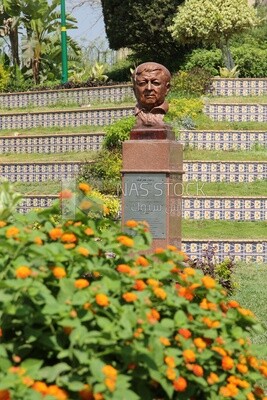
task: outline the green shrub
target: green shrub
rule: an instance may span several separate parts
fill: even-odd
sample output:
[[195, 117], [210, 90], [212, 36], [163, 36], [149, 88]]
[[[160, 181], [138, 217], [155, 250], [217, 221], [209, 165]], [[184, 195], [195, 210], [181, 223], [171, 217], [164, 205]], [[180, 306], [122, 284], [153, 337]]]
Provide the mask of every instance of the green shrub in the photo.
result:
[[242, 45], [242, 46], [231, 49], [235, 63], [238, 65], [238, 69], [240, 72], [239, 76], [244, 77], [259, 78], [267, 76], [267, 49], [262, 49], [246, 44]]
[[135, 121], [135, 117], [129, 116], [131, 117], [124, 117], [108, 126], [105, 129], [106, 134], [103, 143], [103, 147], [111, 151], [120, 151], [122, 148], [122, 144], [125, 140], [129, 139], [131, 129], [133, 128]]
[[192, 51], [192, 53], [187, 56], [186, 61], [181, 68], [187, 71], [189, 71], [195, 68], [202, 68], [207, 71], [213, 76], [218, 75], [218, 66], [223, 65], [222, 52], [218, 49], [209, 50], [205, 49], [197, 49]]
[[92, 163], [84, 164], [80, 172], [79, 177], [79, 181], [84, 181], [91, 182], [94, 188], [95, 188], [104, 194], [111, 195], [118, 195], [118, 189], [121, 185], [121, 179], [122, 157], [121, 152], [117, 151], [111, 151], [103, 149], [96, 153], [95, 158]]
[[5, 90], [8, 85], [10, 77], [10, 73], [7, 71], [3, 65], [4, 64], [0, 64], [0, 90], [1, 92]]
[[[260, 329], [251, 311], [242, 307], [238, 302], [228, 299], [224, 290], [213, 278], [185, 265], [186, 256], [173, 246], [156, 250], [151, 254], [142, 255], [151, 245], [151, 237], [145, 223], [126, 221], [127, 233], [112, 223], [107, 231], [102, 229], [103, 219], [89, 219], [85, 213], [77, 211], [75, 219], [64, 221], [58, 226], [51, 218], [56, 209], [50, 208], [38, 213], [31, 212], [22, 217], [15, 214], [0, 221], [0, 271], [1, 275], [0, 294], [1, 339], [0, 396], [6, 400], [68, 400], [102, 400], [143, 399], [186, 400], [190, 399], [207, 400], [234, 398], [242, 400], [255, 399], [264, 399], [264, 393], [258, 386], [259, 379], [267, 375], [267, 362], [257, 359], [248, 337], [252, 329]], [[33, 220], [38, 222], [38, 229], [32, 229]]]
[[180, 128], [186, 125], [191, 125], [189, 126], [194, 127], [194, 118], [203, 113], [203, 103], [200, 99], [178, 98], [172, 98], [169, 103], [169, 110], [167, 115], [165, 118], [166, 121], [174, 126]]
[[202, 68], [195, 68], [189, 71], [180, 71], [172, 76], [171, 85], [172, 90], [176, 94], [180, 96], [199, 96], [206, 93], [210, 91], [212, 82], [211, 79], [212, 77], [210, 73]]
[[109, 71], [107, 71], [107, 76], [108, 74], [109, 79], [115, 82], [130, 82], [131, 80], [131, 76], [130, 69], [134, 67], [132, 61], [126, 60], [121, 60], [123, 61], [119, 61], [111, 67]]

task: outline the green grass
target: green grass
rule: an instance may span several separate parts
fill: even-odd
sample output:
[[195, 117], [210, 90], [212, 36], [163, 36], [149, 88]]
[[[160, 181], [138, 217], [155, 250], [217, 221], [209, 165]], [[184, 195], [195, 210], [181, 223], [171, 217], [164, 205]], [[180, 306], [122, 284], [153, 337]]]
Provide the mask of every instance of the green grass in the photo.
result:
[[183, 151], [184, 156], [184, 160], [190, 160], [213, 161], [267, 161], [267, 146], [265, 149], [245, 151], [236, 151], [214, 150], [200, 150], [192, 148], [185, 148], [184, 153]]
[[208, 102], [213, 103], [221, 103], [225, 104], [238, 103], [242, 103], [246, 104], [253, 103], [259, 104], [260, 103], [267, 103], [267, 97], [266, 95], [262, 95], [254, 96], [251, 95], [247, 96], [209, 96], [203, 98]]
[[61, 190], [61, 182], [59, 181], [46, 181], [44, 185], [44, 183], [34, 182], [26, 182], [28, 183], [21, 182], [17, 182], [13, 184], [14, 189], [18, 192], [24, 195], [54, 195], [58, 194]]
[[87, 126], [71, 127], [66, 127], [62, 128], [58, 127], [35, 127], [24, 129], [4, 129], [0, 131], [0, 136], [17, 136], [18, 132], [20, 136], [25, 135], [29, 136], [34, 135], [60, 135], [64, 134], [83, 133], [87, 133], [104, 132], [105, 126], [100, 126], [102, 127], [97, 126], [85, 125]]
[[234, 183], [218, 182], [202, 182], [198, 181], [184, 182], [184, 195], [195, 196], [233, 196], [247, 196], [254, 197], [263, 196], [267, 196], [267, 180], [255, 180], [257, 181], [247, 183], [247, 182]]
[[25, 155], [24, 153], [19, 154], [12, 154], [0, 155], [0, 163], [19, 162], [46, 162], [75, 161], [79, 161], [84, 162], [92, 160], [95, 153], [94, 151], [89, 151], [85, 152], [77, 152], [55, 153], [48, 154], [42, 153], [43, 154], [35, 153]]
[[183, 220], [182, 225], [182, 239], [201, 239], [205, 240], [222, 239], [259, 239], [266, 240], [267, 234], [267, 221], [253, 222], [247, 222], [215, 220]]

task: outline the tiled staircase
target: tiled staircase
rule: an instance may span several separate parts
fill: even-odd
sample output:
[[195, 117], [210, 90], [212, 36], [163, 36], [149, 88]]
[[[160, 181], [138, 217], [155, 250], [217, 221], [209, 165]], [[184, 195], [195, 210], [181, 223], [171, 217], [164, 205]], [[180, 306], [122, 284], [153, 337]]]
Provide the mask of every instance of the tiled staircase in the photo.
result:
[[[28, 112], [5, 112], [0, 114], [2, 129], [15, 129], [17, 136], [0, 136], [0, 154], [21, 153], [25, 154], [25, 162], [9, 162], [0, 166], [1, 175], [13, 182], [21, 181], [26, 182], [44, 182], [48, 180], [59, 180], [76, 174], [82, 163], [77, 161], [61, 162], [27, 162], [27, 153], [50, 153], [78, 152], [99, 149], [104, 136], [103, 132], [75, 134], [65, 134], [63, 128], [67, 126], [74, 126], [96, 125], [100, 127], [126, 115], [133, 115], [133, 106], [125, 107], [93, 108], [89, 106], [92, 99], [107, 102], [115, 102], [121, 98], [133, 96], [131, 86], [123, 84], [121, 87], [93, 88], [79, 90], [75, 89], [62, 92], [56, 91], [37, 93], [0, 95], [0, 106], [5, 107], [26, 107], [33, 103], [46, 107], [55, 104], [62, 99], [69, 104], [77, 103], [79, 108], [71, 109]], [[247, 197], [183, 196], [183, 217], [193, 219], [207, 219], [259, 221], [266, 220], [267, 214], [267, 197]], [[184, 165], [185, 175], [184, 182], [195, 180], [203, 182], [250, 182], [257, 179], [267, 179], [267, 156], [265, 161], [258, 162], [185, 160]], [[267, 132], [230, 131], [182, 131], [180, 139], [186, 146], [192, 146], [199, 149], [222, 149], [226, 150], [237, 149], [248, 150], [256, 144], [266, 146]], [[236, 255], [237, 259], [262, 261], [267, 263], [267, 240], [219, 240], [213, 241], [211, 237], [211, 244], [216, 245], [218, 249], [218, 257], [223, 258], [229, 253]], [[209, 103], [205, 107], [206, 112], [214, 119], [247, 120], [249, 118], [261, 120], [267, 119], [267, 105], [251, 105], [245, 108], [238, 105], [231, 105], [213, 104]], [[33, 207], [46, 207], [52, 204], [56, 196], [34, 195], [36, 196], [26, 196], [19, 209], [24, 212]], [[34, 126], [59, 126], [62, 130], [62, 134], [35, 136], [29, 135], [20, 135], [20, 129]], [[199, 257], [207, 244], [207, 240], [184, 240], [183, 248], [189, 255]], [[245, 94], [259, 90], [266, 94], [267, 88], [265, 80], [261, 82], [246, 80], [245, 85]], [[215, 80], [214, 85], [216, 92], [226, 95], [225, 82]], [[232, 83], [231, 90], [241, 90], [240, 80], [230, 80]], [[218, 91], [220, 83], [222, 92]]]

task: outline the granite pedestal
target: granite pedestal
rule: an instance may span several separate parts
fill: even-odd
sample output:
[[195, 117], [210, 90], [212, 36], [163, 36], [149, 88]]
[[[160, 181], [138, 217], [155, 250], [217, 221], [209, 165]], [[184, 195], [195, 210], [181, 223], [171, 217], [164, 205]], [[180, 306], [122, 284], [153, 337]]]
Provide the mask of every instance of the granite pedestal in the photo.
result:
[[173, 131], [168, 128], [147, 128], [131, 130], [130, 140], [123, 142], [122, 192], [122, 224], [124, 225], [127, 220], [147, 221], [153, 238], [152, 250], [158, 247], [165, 247], [170, 244], [175, 246], [181, 248], [182, 183], [182, 144], [176, 141]]

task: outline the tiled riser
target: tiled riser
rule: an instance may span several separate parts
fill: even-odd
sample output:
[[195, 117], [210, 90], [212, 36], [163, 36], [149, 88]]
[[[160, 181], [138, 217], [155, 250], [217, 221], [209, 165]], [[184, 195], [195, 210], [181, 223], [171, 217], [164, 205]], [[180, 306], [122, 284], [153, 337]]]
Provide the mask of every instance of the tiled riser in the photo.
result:
[[[13, 137], [0, 137], [0, 154], [11, 153], [52, 153], [78, 151], [99, 150], [105, 134], [103, 133], [96, 133], [94, 134], [77, 134], [61, 135], [31, 136], [27, 137], [23, 136]], [[182, 131], [180, 135], [180, 141], [186, 146], [193, 147], [198, 149], [217, 150], [248, 150], [254, 146], [258, 146], [267, 147], [267, 132], [247, 132], [242, 131], [238, 132], [234, 131], [229, 132], [199, 131]]]
[[246, 78], [238, 79], [223, 79], [213, 79], [212, 85], [213, 89], [212, 94], [216, 96], [245, 96], [249, 95], [253, 96], [257, 95], [266, 94], [267, 92], [267, 79], [255, 79], [251, 78], [247, 79]]
[[[245, 163], [239, 162], [211, 162], [187, 161], [182, 164], [185, 172], [183, 176], [183, 182], [195, 180], [201, 181], [203, 186], [207, 182], [216, 182], [220, 181], [229, 182], [251, 182], [257, 179], [267, 179], [267, 162], [250, 162]], [[61, 163], [52, 163], [16, 164], [5, 164], [0, 166], [0, 175], [7, 178], [11, 182], [19, 181], [28, 182], [32, 182], [50, 180], [57, 180], [77, 173], [83, 162], [63, 162]], [[198, 190], [204, 190], [200, 186]]]
[[[236, 199], [224, 198], [208, 198], [192, 197], [190, 198], [184, 197], [182, 206], [183, 210], [183, 218], [198, 220], [201, 219], [238, 220], [261, 221], [267, 220], [267, 198], [258, 198], [248, 199], [240, 198]], [[19, 211], [26, 212], [33, 208], [45, 208], [51, 206], [53, 202], [57, 197], [45, 196], [26, 196], [20, 206]]]
[[226, 120], [228, 121], [245, 122], [250, 121], [263, 122], [267, 122], [267, 104], [258, 104], [260, 105], [254, 104], [206, 104], [204, 107], [204, 112], [212, 119], [218, 121], [222, 121]]
[[99, 134], [93, 134], [67, 135], [63, 136], [59, 135], [50, 135], [39, 137], [0, 137], [0, 154], [11, 153], [59, 153], [75, 151], [99, 150], [105, 134], [101, 133]]
[[101, 126], [110, 124], [116, 120], [126, 116], [133, 115], [133, 107], [126, 107], [122, 108], [116, 108], [92, 110], [70, 110], [62, 112], [53, 112], [9, 114], [0, 114], [0, 129], [25, 129], [35, 127], [70, 127], [92, 125], [96, 126]]
[[111, 86], [91, 88], [71, 89], [60, 90], [54, 91], [32, 92], [5, 94], [0, 94], [0, 107], [9, 108], [18, 108], [32, 106], [38, 107], [56, 104], [62, 104], [66, 105], [71, 104], [85, 105], [95, 101], [104, 102], [113, 102], [120, 101], [124, 98], [134, 98], [132, 87], [132, 85], [122, 85], [120, 86]]
[[233, 131], [226, 132], [222, 131], [182, 131], [180, 135], [180, 139], [183, 144], [187, 146], [192, 147], [199, 149], [212, 150], [248, 150], [256, 146], [261, 146], [267, 148], [267, 132]]
[[[210, 241], [211, 246], [216, 246], [217, 250], [216, 255], [217, 260], [222, 260], [226, 258], [230, 255], [235, 255], [235, 261], [240, 260], [248, 262], [253, 261], [267, 263], [267, 241], [260, 240], [250, 241], [248, 240], [244, 241], [240, 241], [236, 240], [230, 241], [224, 240], [226, 241]], [[200, 258], [203, 254], [203, 250], [207, 249], [207, 241], [190, 240], [186, 241], [185, 239], [182, 244], [182, 250], [193, 258]]]

